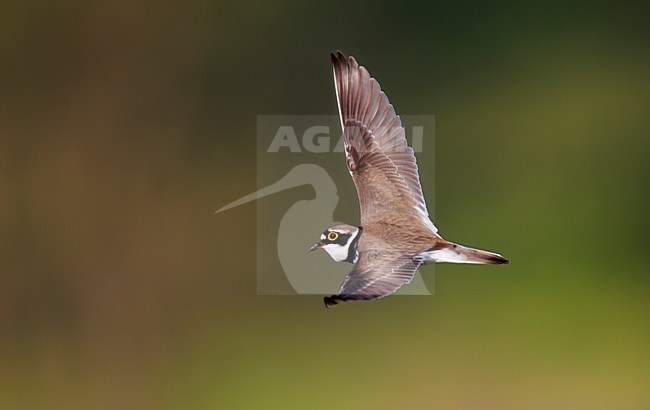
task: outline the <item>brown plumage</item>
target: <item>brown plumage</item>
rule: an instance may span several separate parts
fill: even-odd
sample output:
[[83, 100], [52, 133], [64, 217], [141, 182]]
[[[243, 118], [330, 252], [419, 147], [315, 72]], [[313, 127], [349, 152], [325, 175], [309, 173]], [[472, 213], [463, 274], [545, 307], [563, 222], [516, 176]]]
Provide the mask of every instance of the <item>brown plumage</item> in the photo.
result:
[[[408, 147], [401, 121], [376, 80], [351, 57], [345, 57], [340, 51], [332, 55], [332, 60], [336, 91], [341, 123], [344, 135], [346, 163], [355, 185], [359, 199], [361, 228], [355, 242], [357, 256], [354, 268], [347, 276], [338, 294], [325, 298], [325, 305], [329, 307], [348, 300], [373, 300], [392, 294], [403, 285], [411, 281], [417, 268], [424, 263], [439, 262], [482, 263], [492, 264], [509, 263], [506, 259], [497, 254], [470, 248], [448, 242], [437, 234], [437, 229], [429, 218], [419, 179], [416, 161], [413, 150]], [[327, 246], [327, 240], [323, 239], [315, 248]]]
[[335, 83], [346, 154], [346, 163], [354, 181], [360, 202], [362, 226], [373, 220], [383, 220], [386, 213], [392, 213], [397, 209], [426, 224], [435, 232], [435, 228], [428, 218], [428, 213], [419, 180], [416, 160], [412, 149], [408, 147], [401, 121], [376, 80], [372, 78], [364, 67], [360, 67], [353, 57], [346, 58], [340, 51], [332, 55], [332, 59]]

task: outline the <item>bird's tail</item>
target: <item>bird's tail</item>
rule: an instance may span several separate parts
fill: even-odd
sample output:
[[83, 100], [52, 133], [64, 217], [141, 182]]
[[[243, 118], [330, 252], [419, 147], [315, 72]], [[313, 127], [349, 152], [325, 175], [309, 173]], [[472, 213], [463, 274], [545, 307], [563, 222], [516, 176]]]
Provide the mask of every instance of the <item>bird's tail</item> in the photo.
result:
[[449, 242], [438, 244], [431, 249], [424, 253], [425, 259], [428, 262], [441, 263], [445, 262], [452, 263], [485, 264], [507, 264], [511, 262], [499, 254], [487, 251], [471, 248]]

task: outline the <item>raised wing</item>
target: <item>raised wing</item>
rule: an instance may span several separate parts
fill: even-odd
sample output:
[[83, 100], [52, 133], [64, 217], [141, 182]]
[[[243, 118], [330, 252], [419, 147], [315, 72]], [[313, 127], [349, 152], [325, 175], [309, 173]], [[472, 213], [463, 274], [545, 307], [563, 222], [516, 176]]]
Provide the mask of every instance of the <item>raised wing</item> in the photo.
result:
[[370, 220], [379, 212], [395, 212], [411, 214], [435, 233], [437, 229], [430, 220], [419, 180], [417, 164], [413, 151], [407, 144], [405, 132], [400, 119], [376, 80], [370, 76], [367, 70], [359, 65], [353, 57], [346, 58], [340, 51], [331, 55], [340, 117], [343, 131], [347, 166], [354, 180], [360, 204], [361, 225]]
[[387, 252], [369, 251], [360, 254], [359, 259], [352, 270], [346, 277], [340, 289], [339, 294], [324, 298], [325, 305], [329, 308], [339, 303], [352, 300], [372, 300], [382, 298], [394, 293], [402, 286], [411, 282], [416, 270], [424, 261], [418, 257], [413, 258], [395, 253]]

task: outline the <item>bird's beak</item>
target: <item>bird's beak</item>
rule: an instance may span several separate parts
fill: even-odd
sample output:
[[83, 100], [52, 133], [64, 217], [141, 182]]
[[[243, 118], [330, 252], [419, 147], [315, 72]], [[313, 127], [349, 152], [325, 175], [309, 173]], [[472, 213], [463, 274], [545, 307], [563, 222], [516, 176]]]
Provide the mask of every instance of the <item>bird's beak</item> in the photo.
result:
[[309, 248], [309, 251], [313, 251], [321, 248], [325, 245], [321, 242], [317, 242]]

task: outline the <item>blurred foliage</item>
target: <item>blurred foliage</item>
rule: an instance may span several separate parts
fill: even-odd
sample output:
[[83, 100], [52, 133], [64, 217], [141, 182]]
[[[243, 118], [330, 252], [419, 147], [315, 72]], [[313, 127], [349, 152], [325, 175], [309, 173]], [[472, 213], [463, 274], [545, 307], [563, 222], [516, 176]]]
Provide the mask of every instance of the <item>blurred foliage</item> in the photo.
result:
[[[0, 408], [161, 408], [326, 408], [399, 407], [488, 409], [650, 408], [650, 286], [648, 246], [650, 100], [648, 3], [391, 2], [54, 2], [9, 0], [0, 4], [0, 306]], [[259, 114], [331, 114], [336, 112], [328, 52], [338, 49], [355, 56], [378, 78], [400, 114], [436, 114], [435, 199], [432, 184], [423, 188], [435, 208], [436, 224], [447, 239], [502, 252], [514, 262], [507, 267], [437, 266], [434, 297], [392, 297], [379, 302], [350, 304], [327, 312], [318, 296], [267, 297], [255, 296], [255, 204], [214, 216], [213, 210], [255, 189], [255, 116]], [[424, 180], [434, 180], [432, 159], [420, 158]]]

